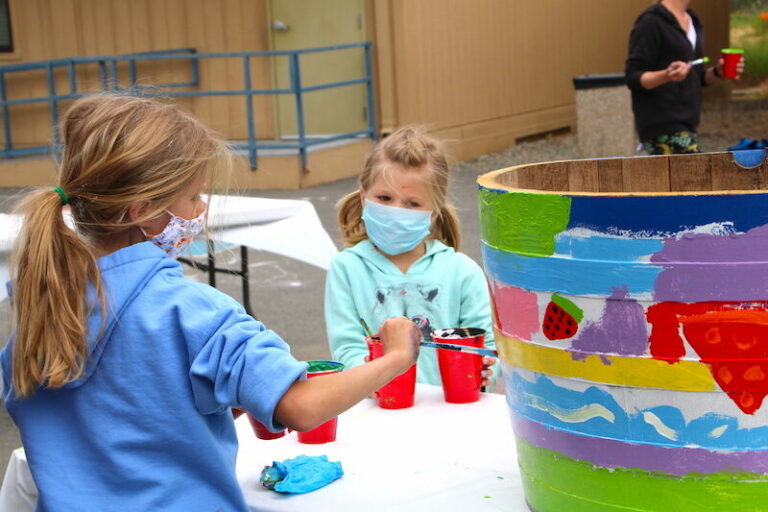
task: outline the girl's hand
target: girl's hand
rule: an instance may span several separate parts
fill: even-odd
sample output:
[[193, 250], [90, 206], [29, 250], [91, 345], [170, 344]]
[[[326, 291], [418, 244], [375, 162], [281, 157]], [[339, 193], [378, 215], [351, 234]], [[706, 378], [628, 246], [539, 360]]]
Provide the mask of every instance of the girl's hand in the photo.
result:
[[483, 357], [483, 369], [481, 373], [483, 378], [480, 386], [489, 387], [493, 385], [492, 379], [493, 371], [491, 368], [497, 361], [495, 358], [489, 357]]
[[384, 354], [395, 353], [402, 356], [407, 363], [406, 369], [416, 362], [418, 355], [421, 337], [421, 332], [414, 322], [404, 317], [394, 317], [386, 320], [379, 329], [379, 334], [382, 342], [382, 346]]

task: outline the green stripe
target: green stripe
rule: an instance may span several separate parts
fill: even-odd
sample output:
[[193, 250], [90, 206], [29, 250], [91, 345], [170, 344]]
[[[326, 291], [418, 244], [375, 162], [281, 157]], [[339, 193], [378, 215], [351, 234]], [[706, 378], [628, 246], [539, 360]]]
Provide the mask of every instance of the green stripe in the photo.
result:
[[570, 217], [571, 198], [553, 194], [542, 194], [500, 191], [481, 188], [479, 192], [479, 206], [483, 240], [492, 247], [533, 257], [546, 257], [555, 253], [555, 236], [567, 227]]
[[734, 510], [741, 512], [757, 512], [764, 511], [768, 502], [768, 481], [765, 476], [751, 473], [717, 473], [705, 476], [694, 474], [679, 477], [659, 472], [649, 472], [636, 469], [601, 468], [590, 463], [566, 457], [555, 452], [534, 446], [517, 436], [516, 441], [519, 462], [527, 501], [535, 512], [606, 512], [610, 511], [659, 512], [698, 512]]

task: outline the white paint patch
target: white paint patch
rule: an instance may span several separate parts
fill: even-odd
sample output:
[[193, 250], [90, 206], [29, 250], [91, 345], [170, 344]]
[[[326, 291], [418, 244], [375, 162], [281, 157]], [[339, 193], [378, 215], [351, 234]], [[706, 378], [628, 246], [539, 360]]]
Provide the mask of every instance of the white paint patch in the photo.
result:
[[601, 404], [591, 404], [580, 407], [576, 409], [568, 409], [562, 408], [537, 396], [530, 395], [526, 395], [528, 403], [531, 407], [547, 412], [554, 417], [561, 421], [568, 423], [582, 423], [595, 418], [603, 418], [611, 423], [615, 423], [615, 415], [609, 410]]
[[677, 238], [684, 238], [686, 234], [702, 234], [718, 236], [723, 236], [736, 233], [733, 221], [725, 221], [727, 222], [716, 223], [712, 223], [695, 227], [691, 229], [678, 233]]
[[711, 431], [708, 435], [711, 438], [718, 438], [722, 436], [728, 428], [728, 425], [723, 425], [719, 427], [717, 427]]
[[665, 424], [663, 422], [658, 416], [648, 410], [643, 413], [643, 419], [646, 423], [650, 425], [662, 436], [674, 441], [678, 441], [678, 435], [676, 431]]

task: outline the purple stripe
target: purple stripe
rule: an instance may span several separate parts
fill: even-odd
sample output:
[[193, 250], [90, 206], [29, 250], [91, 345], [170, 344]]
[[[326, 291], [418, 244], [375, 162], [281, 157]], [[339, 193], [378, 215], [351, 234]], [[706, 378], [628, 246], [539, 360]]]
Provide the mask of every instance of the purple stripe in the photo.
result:
[[630, 443], [609, 439], [586, 436], [548, 427], [512, 413], [515, 434], [533, 445], [556, 452], [572, 458], [587, 461], [603, 467], [638, 468], [648, 471], [658, 471], [675, 475], [685, 475], [689, 473], [699, 473], [708, 474], [726, 471], [745, 471], [763, 474], [768, 474], [768, 450], [756, 451], [715, 451], [702, 448], [674, 447]]

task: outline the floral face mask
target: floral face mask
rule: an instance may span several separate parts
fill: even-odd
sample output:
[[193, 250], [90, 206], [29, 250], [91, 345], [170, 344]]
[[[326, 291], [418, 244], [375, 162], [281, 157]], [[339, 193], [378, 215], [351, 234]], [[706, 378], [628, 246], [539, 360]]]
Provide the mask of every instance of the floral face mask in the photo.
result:
[[142, 228], [142, 232], [147, 239], [163, 250], [172, 258], [178, 258], [181, 253], [190, 245], [193, 240], [201, 231], [204, 224], [205, 212], [201, 213], [198, 217], [191, 219], [186, 219], [177, 216], [166, 209], [171, 218], [163, 230], [157, 235], [148, 235]]

